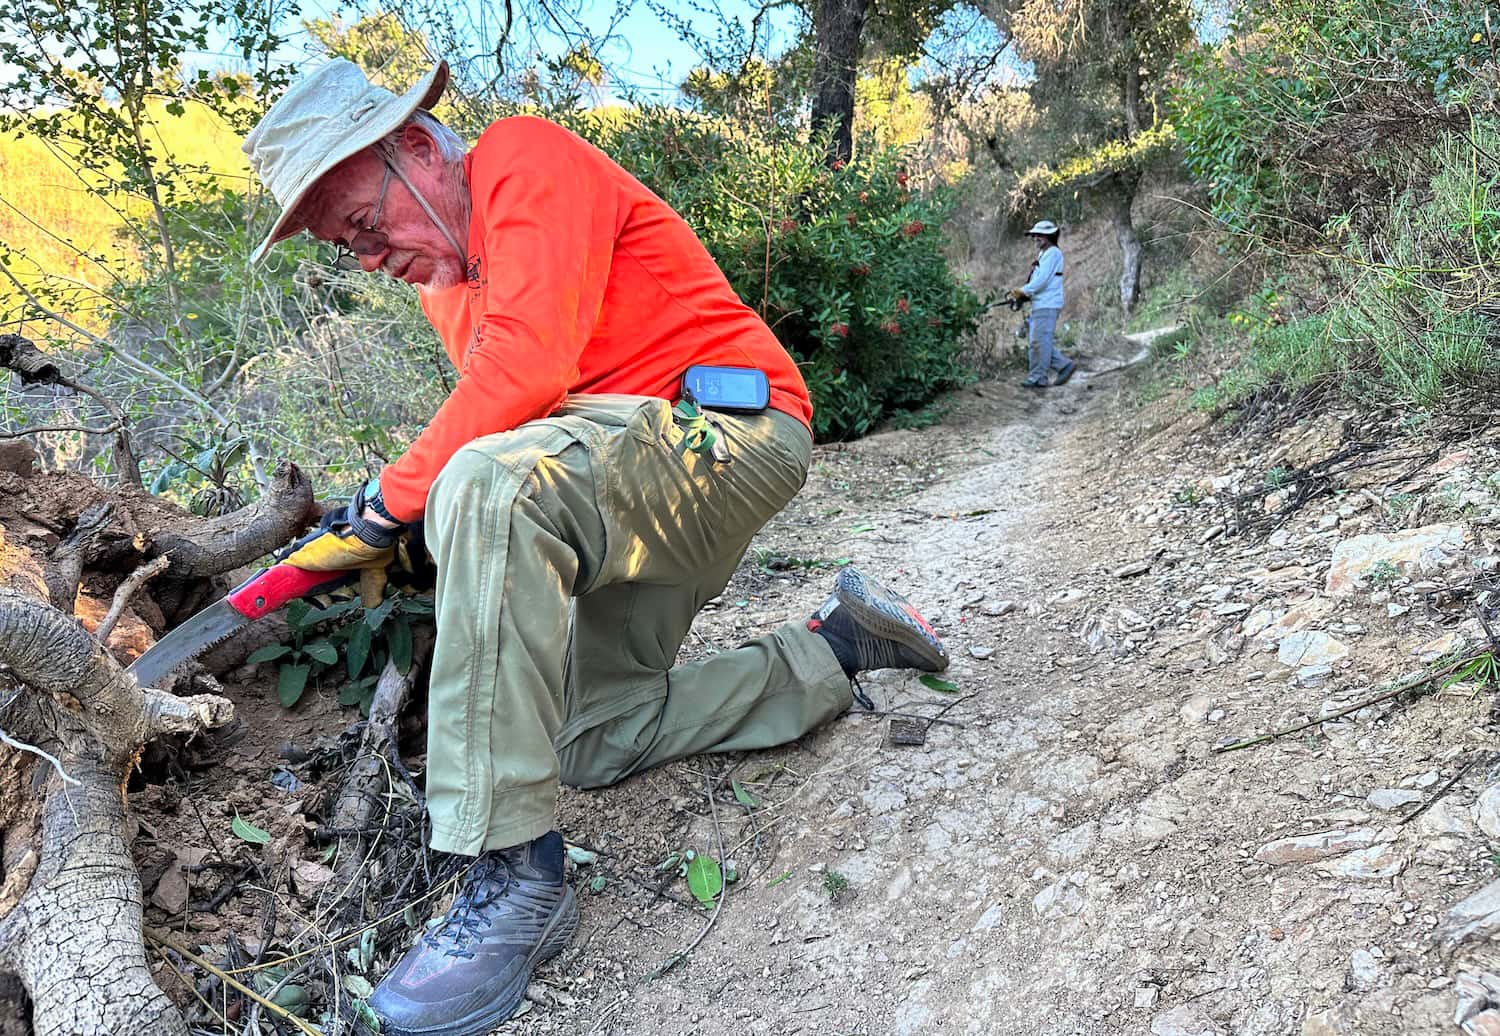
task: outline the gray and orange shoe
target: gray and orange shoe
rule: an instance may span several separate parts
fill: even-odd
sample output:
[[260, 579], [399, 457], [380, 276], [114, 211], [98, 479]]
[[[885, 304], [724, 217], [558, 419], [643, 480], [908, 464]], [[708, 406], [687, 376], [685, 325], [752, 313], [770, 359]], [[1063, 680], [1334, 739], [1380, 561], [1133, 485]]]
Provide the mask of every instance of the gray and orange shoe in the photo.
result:
[[881, 668], [901, 668], [937, 672], [947, 669], [949, 654], [931, 625], [907, 599], [849, 565], [837, 574], [833, 592], [806, 625], [826, 639], [847, 676]]
[[534, 967], [563, 950], [576, 932], [578, 911], [573, 891], [564, 878], [563, 841], [555, 830], [519, 847], [482, 853], [467, 873], [451, 908], [439, 923], [423, 935], [378, 986], [368, 1002], [382, 1022], [381, 1032], [387, 1036], [481, 1036], [511, 1016], [521, 1001]]

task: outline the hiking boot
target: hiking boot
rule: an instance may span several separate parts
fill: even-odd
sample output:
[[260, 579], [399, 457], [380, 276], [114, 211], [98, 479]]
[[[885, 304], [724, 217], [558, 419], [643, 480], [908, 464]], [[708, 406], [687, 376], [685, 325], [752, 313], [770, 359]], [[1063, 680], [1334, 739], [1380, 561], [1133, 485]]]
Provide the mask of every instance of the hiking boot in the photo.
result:
[[1020, 387], [1026, 389], [1040, 390], [1050, 387], [1046, 382], [1028, 379], [1020, 383]]
[[519, 847], [483, 853], [467, 873], [446, 917], [423, 935], [378, 986], [368, 1003], [382, 1022], [385, 1036], [482, 1036], [512, 1014], [521, 1001], [534, 966], [562, 951], [577, 928], [578, 911], [573, 891], [564, 879], [563, 839], [555, 830]]
[[918, 669], [930, 672], [942, 671], [949, 664], [948, 654], [936, 633], [910, 602], [850, 565], [838, 572], [832, 594], [807, 623], [809, 629], [823, 636], [829, 643], [846, 674], [851, 677], [860, 672], [884, 668]]
[[1054, 387], [1066, 384], [1076, 370], [1076, 363], [1072, 361], [1068, 361], [1064, 366], [1058, 369], [1053, 383]]

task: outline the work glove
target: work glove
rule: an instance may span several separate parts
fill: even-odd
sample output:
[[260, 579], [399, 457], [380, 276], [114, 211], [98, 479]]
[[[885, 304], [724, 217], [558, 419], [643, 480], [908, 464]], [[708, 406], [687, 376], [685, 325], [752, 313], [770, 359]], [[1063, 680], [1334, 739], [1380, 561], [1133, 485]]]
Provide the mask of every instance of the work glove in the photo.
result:
[[373, 607], [382, 599], [387, 578], [386, 568], [397, 561], [404, 526], [389, 528], [362, 517], [370, 494], [370, 487], [362, 485], [355, 493], [349, 504], [325, 513], [320, 522], [320, 529], [294, 544], [292, 551], [280, 560], [297, 567], [315, 571], [360, 571], [360, 595], [367, 606]]
[[1022, 302], [1026, 300], [1027, 296], [1021, 287], [1011, 288], [1008, 292], [1008, 297], [1014, 302]]

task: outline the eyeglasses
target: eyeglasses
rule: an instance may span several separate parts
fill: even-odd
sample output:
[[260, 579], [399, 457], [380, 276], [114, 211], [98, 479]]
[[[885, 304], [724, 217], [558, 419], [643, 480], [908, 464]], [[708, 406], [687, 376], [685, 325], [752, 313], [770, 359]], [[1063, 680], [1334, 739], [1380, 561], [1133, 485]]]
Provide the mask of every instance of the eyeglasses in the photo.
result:
[[334, 241], [335, 249], [334, 265], [340, 269], [351, 270], [359, 267], [359, 256], [379, 255], [387, 249], [389, 242], [388, 236], [377, 229], [380, 222], [384, 202], [394, 169], [389, 159], [384, 159], [385, 171], [372, 216], [369, 224], [355, 233], [347, 243], [341, 240]]

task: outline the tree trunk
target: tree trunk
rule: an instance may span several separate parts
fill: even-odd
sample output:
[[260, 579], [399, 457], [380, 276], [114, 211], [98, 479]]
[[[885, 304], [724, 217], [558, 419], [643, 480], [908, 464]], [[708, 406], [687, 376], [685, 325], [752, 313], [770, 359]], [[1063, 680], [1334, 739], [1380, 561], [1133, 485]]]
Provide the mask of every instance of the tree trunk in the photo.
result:
[[1140, 184], [1140, 173], [1128, 172], [1117, 177], [1117, 185], [1112, 201], [1112, 222], [1122, 253], [1122, 270], [1120, 282], [1120, 299], [1125, 313], [1133, 312], [1139, 300], [1142, 259], [1142, 245], [1132, 221], [1132, 208]]
[[140, 687], [78, 623], [41, 600], [8, 589], [0, 591], [0, 661], [31, 696], [17, 733], [48, 745], [69, 777], [48, 772], [39, 851], [28, 852], [6, 877], [0, 922], [0, 970], [16, 973], [32, 1000], [36, 1036], [186, 1036], [187, 1026], [177, 1009], [152, 980], [141, 938], [142, 890], [126, 839], [122, 784], [142, 745], [162, 733], [197, 733], [227, 722], [234, 712], [228, 700], [208, 695], [182, 698]]
[[827, 154], [828, 165], [849, 161], [852, 156], [852, 122], [854, 113], [855, 81], [861, 51], [862, 33], [868, 9], [868, 0], [818, 0], [814, 14], [815, 60], [813, 75], [813, 103], [810, 122], [815, 133], [834, 127]]

